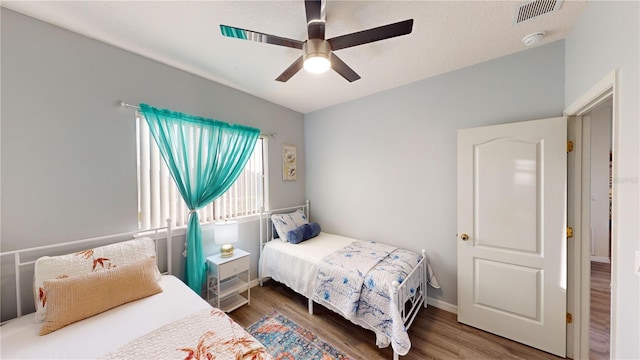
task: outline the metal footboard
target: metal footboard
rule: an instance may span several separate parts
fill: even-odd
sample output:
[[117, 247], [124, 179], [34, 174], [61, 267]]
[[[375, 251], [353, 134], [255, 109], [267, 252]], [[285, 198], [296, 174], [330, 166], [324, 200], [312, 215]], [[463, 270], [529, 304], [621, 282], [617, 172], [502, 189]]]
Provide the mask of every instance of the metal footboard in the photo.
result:
[[[422, 306], [427, 307], [427, 291], [426, 252], [423, 248], [422, 253], [422, 258], [401, 284], [396, 281], [392, 283], [393, 288], [392, 290], [396, 299], [396, 304], [406, 329], [408, 330], [412, 324]], [[419, 284], [413, 295], [406, 287], [416, 283]], [[394, 360], [398, 360], [399, 356], [394, 349], [393, 354]], [[414, 281], [418, 278], [418, 282]]]
[[[409, 329], [419, 310], [421, 305], [427, 308], [426, 296], [427, 298], [426, 289], [427, 285], [426, 276], [426, 251], [422, 249], [422, 258], [413, 270], [408, 275], [406, 280], [401, 285], [397, 282], [393, 283], [394, 287], [393, 291], [396, 296], [398, 308], [406, 328]], [[414, 280], [416, 277], [420, 280], [416, 282], [420, 285], [413, 295], [409, 293], [411, 292], [404, 289], [411, 284], [416, 283]]]

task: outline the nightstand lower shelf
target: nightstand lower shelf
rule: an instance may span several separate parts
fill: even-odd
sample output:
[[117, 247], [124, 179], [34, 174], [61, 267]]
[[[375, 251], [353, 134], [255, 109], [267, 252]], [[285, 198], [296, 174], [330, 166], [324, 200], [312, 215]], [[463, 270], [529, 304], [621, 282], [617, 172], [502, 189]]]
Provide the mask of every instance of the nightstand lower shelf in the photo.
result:
[[235, 294], [223, 299], [222, 298], [220, 305], [220, 309], [225, 312], [230, 312], [248, 303], [248, 299], [238, 294]]

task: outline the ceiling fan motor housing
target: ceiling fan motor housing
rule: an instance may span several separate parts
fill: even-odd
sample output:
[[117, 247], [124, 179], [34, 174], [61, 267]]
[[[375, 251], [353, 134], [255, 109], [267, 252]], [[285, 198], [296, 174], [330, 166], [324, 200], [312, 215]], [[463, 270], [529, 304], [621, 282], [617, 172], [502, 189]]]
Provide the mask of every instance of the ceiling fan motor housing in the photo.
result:
[[330, 61], [331, 47], [328, 41], [320, 39], [309, 39], [304, 43], [303, 48], [303, 58], [305, 61], [309, 58], [314, 57], [323, 57]]

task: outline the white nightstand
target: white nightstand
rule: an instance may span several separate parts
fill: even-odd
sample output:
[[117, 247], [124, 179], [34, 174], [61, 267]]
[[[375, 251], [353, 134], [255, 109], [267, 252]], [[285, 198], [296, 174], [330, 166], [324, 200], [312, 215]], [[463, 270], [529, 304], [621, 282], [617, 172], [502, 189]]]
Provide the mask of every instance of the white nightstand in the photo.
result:
[[235, 248], [233, 256], [224, 258], [218, 254], [207, 257], [207, 300], [213, 305], [226, 312], [232, 311], [245, 304], [250, 304], [250, 254], [243, 250]]

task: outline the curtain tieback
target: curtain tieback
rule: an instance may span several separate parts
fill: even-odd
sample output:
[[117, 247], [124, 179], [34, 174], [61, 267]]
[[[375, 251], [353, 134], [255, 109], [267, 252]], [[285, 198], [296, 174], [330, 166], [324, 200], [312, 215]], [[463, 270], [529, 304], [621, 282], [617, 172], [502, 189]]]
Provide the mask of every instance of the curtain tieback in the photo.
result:
[[197, 211], [197, 210], [190, 210], [188, 214], [189, 217], [192, 213], [198, 212]]

